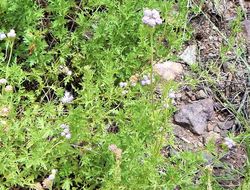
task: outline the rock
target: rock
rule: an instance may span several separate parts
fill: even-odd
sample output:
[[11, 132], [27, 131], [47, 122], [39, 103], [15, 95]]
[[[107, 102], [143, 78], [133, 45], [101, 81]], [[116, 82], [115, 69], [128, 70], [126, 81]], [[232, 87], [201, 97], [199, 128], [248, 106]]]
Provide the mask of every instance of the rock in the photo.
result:
[[191, 131], [184, 128], [180, 126], [174, 124], [172, 125], [173, 129], [173, 132], [176, 138], [175, 139], [175, 144], [178, 145], [179, 148], [183, 150], [197, 150], [197, 148], [202, 147], [203, 147], [203, 141], [202, 137], [194, 134]]
[[207, 94], [202, 90], [199, 90], [196, 94], [196, 98], [199, 99], [203, 99], [207, 98]]
[[216, 125], [213, 130], [215, 132], [220, 133], [221, 129], [220, 131], [220, 128]]
[[188, 46], [180, 56], [181, 59], [189, 65], [195, 64], [196, 62], [197, 50], [196, 52], [197, 46], [195, 45], [191, 45], [189, 46]]
[[181, 64], [177, 62], [167, 61], [166, 61], [162, 63], [158, 63], [153, 66], [154, 72], [161, 76], [164, 80], [174, 80], [175, 78], [183, 73], [183, 68]]
[[213, 131], [214, 127], [214, 124], [210, 123], [208, 123], [207, 128], [207, 130], [208, 132]]
[[217, 142], [216, 141], [221, 138], [220, 134], [219, 134], [215, 132], [211, 131], [205, 135], [204, 138], [204, 143], [206, 144], [211, 141]]
[[220, 129], [224, 130], [228, 130], [234, 127], [235, 123], [235, 121], [233, 120], [228, 120], [225, 122], [220, 122], [218, 125]]
[[183, 127], [185, 127], [192, 131], [192, 132], [197, 134], [199, 135], [204, 134], [207, 128], [208, 121], [211, 120], [214, 114], [213, 104], [213, 100], [211, 99], [205, 99], [203, 100], [202, 100], [181, 106], [179, 111], [174, 115], [174, 119], [177, 124]]

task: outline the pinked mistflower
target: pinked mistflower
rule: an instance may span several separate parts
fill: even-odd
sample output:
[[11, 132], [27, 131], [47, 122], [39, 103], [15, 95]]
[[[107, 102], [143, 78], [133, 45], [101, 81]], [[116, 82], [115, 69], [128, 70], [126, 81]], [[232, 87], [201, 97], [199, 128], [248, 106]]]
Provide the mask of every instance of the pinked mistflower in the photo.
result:
[[158, 11], [154, 9], [151, 10], [147, 8], [144, 10], [144, 14], [142, 19], [143, 23], [151, 27], [156, 27], [154, 26], [158, 25], [162, 24], [162, 20]]
[[3, 33], [0, 33], [0, 41], [5, 39], [6, 37], [7, 36]]
[[141, 81], [141, 85], [143, 86], [148, 85], [152, 84], [151, 83], [150, 77], [148, 75], [144, 75]]
[[13, 29], [12, 28], [8, 34], [7, 32], [7, 37], [10, 38], [15, 38], [16, 36], [15, 30]]
[[66, 91], [65, 92], [64, 97], [61, 98], [61, 102], [64, 104], [71, 103], [72, 102], [74, 98], [72, 94], [70, 92]]
[[227, 137], [225, 138], [224, 139], [224, 144], [230, 149], [231, 149], [236, 146], [236, 144], [231, 138]]
[[70, 139], [71, 138], [71, 134], [69, 129], [69, 125], [65, 124], [61, 124], [60, 127], [64, 130], [61, 132], [61, 136], [64, 136], [66, 139]]
[[12, 92], [13, 91], [13, 87], [11, 85], [7, 85], [5, 88], [5, 91], [8, 92]]
[[1, 78], [0, 81], [0, 85], [8, 83], [7, 82], [7, 80], [5, 78]]
[[53, 182], [56, 176], [57, 171], [58, 170], [54, 169], [50, 172], [52, 173], [47, 177], [49, 178], [44, 179], [43, 183], [42, 181], [43, 187], [43, 188], [50, 189], [52, 188]]
[[122, 89], [123, 88], [127, 86], [127, 82], [120, 82], [119, 85]]

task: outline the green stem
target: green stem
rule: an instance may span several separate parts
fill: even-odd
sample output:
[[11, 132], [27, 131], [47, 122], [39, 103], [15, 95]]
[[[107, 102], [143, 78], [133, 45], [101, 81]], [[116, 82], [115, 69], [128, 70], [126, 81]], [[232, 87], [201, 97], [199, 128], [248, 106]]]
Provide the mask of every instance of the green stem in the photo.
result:
[[7, 64], [7, 68], [8, 68], [12, 55], [14, 42], [11, 42], [10, 52], [9, 57]]
[[151, 61], [150, 59], [151, 65], [151, 78], [150, 76], [151, 83], [151, 98], [153, 104], [154, 91], [153, 76], [153, 67], [154, 53], [154, 49], [153, 38], [154, 30], [153, 28], [150, 32], [150, 38], [151, 54]]
[[3, 59], [7, 59], [8, 51], [9, 43], [10, 42], [6, 41], [6, 45], [5, 54], [5, 58]]
[[[12, 41], [10, 47], [10, 51], [8, 60], [6, 68], [6, 80], [8, 78], [9, 66], [12, 56], [13, 49], [14, 41]], [[6, 54], [7, 56], [7, 52], [6, 50]]]

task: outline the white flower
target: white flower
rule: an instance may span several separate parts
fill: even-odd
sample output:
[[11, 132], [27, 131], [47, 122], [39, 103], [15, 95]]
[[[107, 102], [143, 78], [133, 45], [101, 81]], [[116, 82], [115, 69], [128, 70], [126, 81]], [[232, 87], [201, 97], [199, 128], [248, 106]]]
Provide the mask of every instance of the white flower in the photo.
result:
[[12, 92], [13, 91], [13, 87], [11, 85], [7, 85], [5, 88], [5, 91], [8, 92]]
[[72, 138], [71, 137], [70, 128], [69, 130], [69, 125], [65, 124], [61, 124], [60, 126], [63, 130], [63, 132], [61, 132], [61, 136], [63, 136], [68, 139]]
[[146, 16], [150, 17], [152, 12], [150, 9], [146, 8], [144, 11], [144, 16]]
[[171, 89], [169, 92], [168, 96], [171, 100], [172, 99], [176, 98], [175, 92]]
[[127, 86], [127, 82], [120, 82], [119, 85], [122, 89], [123, 88]]
[[65, 133], [69, 133], [69, 128], [66, 128], [62, 131]]
[[143, 75], [143, 79], [146, 80], [150, 79], [149, 78], [148, 75]]
[[55, 175], [57, 172], [57, 170], [56, 169], [52, 169], [51, 173]]
[[15, 30], [13, 29], [11, 29], [9, 33], [7, 33], [8, 38], [15, 38], [16, 36]]
[[230, 149], [236, 146], [236, 144], [233, 140], [228, 137], [225, 137], [224, 140], [225, 146], [226, 144], [229, 149]]
[[142, 86], [146, 85], [146, 84], [145, 80], [141, 80], [141, 84]]
[[72, 94], [69, 92], [67, 91], [66, 90], [63, 98], [61, 98], [61, 102], [64, 104], [71, 103], [72, 102], [74, 98]]
[[160, 15], [158, 11], [154, 9], [153, 10], [147, 9], [144, 10], [144, 15], [142, 19], [143, 23], [152, 27], [154, 27], [154, 26], [162, 24], [162, 18], [161, 20]]
[[7, 117], [9, 115], [10, 109], [8, 107], [5, 107], [1, 108], [0, 112], [0, 116]]
[[4, 33], [0, 33], [0, 41], [6, 38], [6, 35]]
[[65, 132], [61, 132], [61, 136], [65, 136], [67, 134]]
[[132, 86], [134, 87], [134, 85], [135, 87], [137, 83], [136, 82], [132, 82], [131, 85]]
[[50, 174], [52, 175], [49, 175], [48, 179], [52, 181], [53, 180], [55, 179], [55, 174]]
[[145, 80], [145, 84], [148, 85], [152, 84], [151, 83], [151, 81], [152, 80], [149, 79]]
[[65, 124], [61, 124], [60, 127], [63, 129], [69, 128], [69, 125]]
[[122, 93], [122, 95], [126, 95], [128, 92], [128, 90], [123, 90]]
[[66, 74], [67, 76], [71, 76], [72, 75], [72, 71], [66, 66], [59, 66], [59, 68], [60, 68], [62, 73]]
[[69, 133], [64, 136], [68, 139], [72, 138], [71, 137], [71, 134]]
[[0, 86], [2, 84], [6, 84], [7, 82], [7, 80], [3, 78], [1, 78], [0, 81]]
[[72, 75], [72, 71], [70, 70], [69, 69], [66, 73], [66, 75], [71, 76]]
[[150, 77], [147, 75], [143, 75], [141, 82], [142, 87], [143, 86], [146, 85], [150, 85], [151, 83]]

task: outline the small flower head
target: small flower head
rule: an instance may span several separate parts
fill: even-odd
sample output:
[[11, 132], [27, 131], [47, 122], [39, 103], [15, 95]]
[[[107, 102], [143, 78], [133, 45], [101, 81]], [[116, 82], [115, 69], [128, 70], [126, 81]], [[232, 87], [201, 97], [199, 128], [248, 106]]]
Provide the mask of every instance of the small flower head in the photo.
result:
[[59, 69], [60, 67], [61, 72], [67, 75], [67, 76], [71, 76], [72, 75], [72, 71], [66, 66], [60, 66]]
[[119, 85], [122, 89], [123, 88], [127, 86], [127, 82], [120, 82]]
[[2, 107], [0, 110], [0, 116], [7, 117], [9, 115], [10, 109], [7, 107]]
[[169, 92], [168, 97], [171, 99], [175, 99], [176, 97], [175, 92], [171, 89]]
[[67, 133], [65, 136], [66, 139], [70, 139], [71, 137], [71, 133]]
[[65, 132], [61, 132], [61, 136], [65, 136], [67, 134]]
[[0, 33], [0, 41], [5, 39], [6, 37], [7, 36], [3, 33]]
[[7, 80], [5, 78], [1, 78], [0, 81], [0, 85], [8, 83], [7, 82]]
[[51, 173], [55, 175], [57, 172], [57, 170], [56, 169], [52, 169]]
[[142, 80], [141, 83], [142, 86], [145, 86], [146, 84], [145, 80]]
[[224, 139], [224, 144], [230, 149], [231, 149], [236, 146], [236, 144], [233, 140], [228, 137], [227, 137], [225, 138]]
[[162, 24], [162, 20], [158, 11], [154, 9], [150, 10], [151, 9], [145, 9], [144, 11], [144, 15], [142, 19], [143, 23], [150, 26], [151, 27], [156, 27], [154, 26], [158, 25]]
[[66, 129], [69, 128], [69, 125], [65, 124], [61, 124], [60, 126], [62, 129]]
[[12, 28], [8, 34], [7, 32], [7, 37], [10, 38], [14, 39], [16, 36], [15, 30], [13, 29]]
[[70, 139], [71, 137], [70, 128], [69, 130], [69, 125], [65, 124], [61, 124], [60, 127], [64, 130], [61, 132], [61, 136], [63, 136], [67, 139]]
[[61, 102], [64, 104], [71, 103], [72, 102], [74, 98], [72, 94], [70, 92], [66, 91], [65, 92], [64, 97], [61, 98]]
[[52, 175], [49, 175], [48, 179], [52, 181], [53, 180], [55, 179], [55, 175], [54, 174], [50, 174]]
[[128, 90], [123, 90], [122, 93], [122, 95], [126, 95], [128, 92]]
[[[149, 85], [150, 85], [152, 81], [151, 80], [149, 76], [148, 75], [144, 75], [142, 78], [141, 83], [142, 86]], [[154, 77], [153, 80], [154, 82]]]
[[13, 91], [13, 87], [11, 85], [7, 85], [5, 88], [5, 91], [8, 92], [12, 92]]

